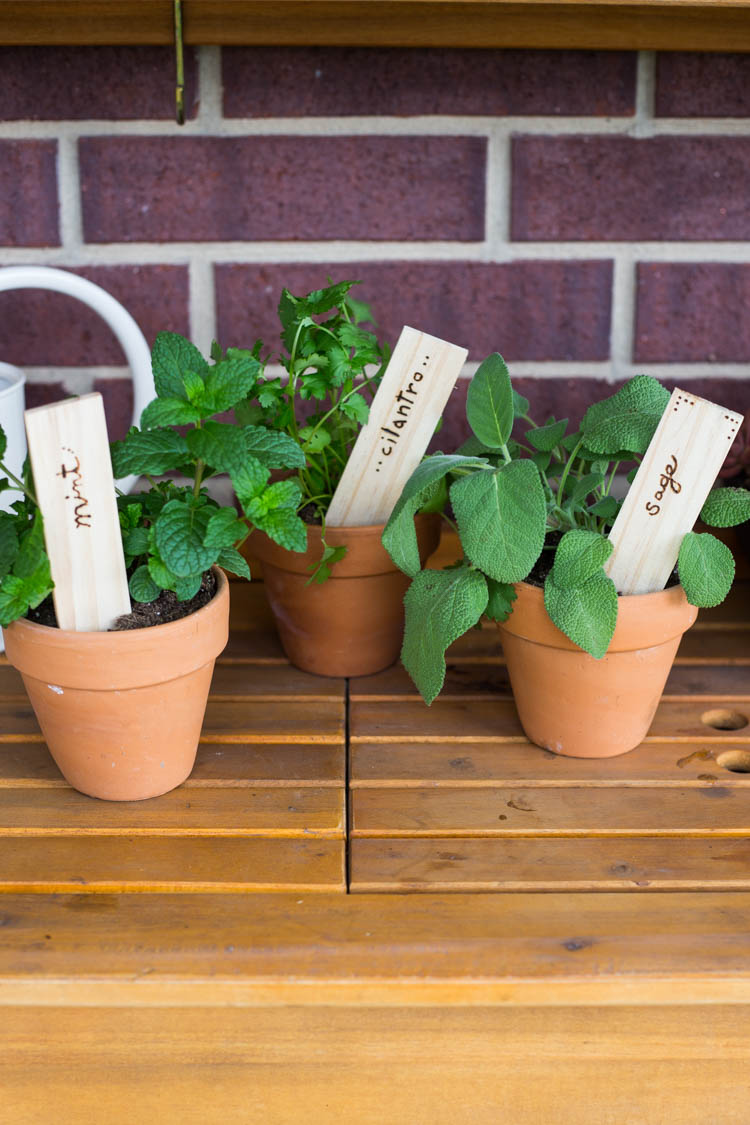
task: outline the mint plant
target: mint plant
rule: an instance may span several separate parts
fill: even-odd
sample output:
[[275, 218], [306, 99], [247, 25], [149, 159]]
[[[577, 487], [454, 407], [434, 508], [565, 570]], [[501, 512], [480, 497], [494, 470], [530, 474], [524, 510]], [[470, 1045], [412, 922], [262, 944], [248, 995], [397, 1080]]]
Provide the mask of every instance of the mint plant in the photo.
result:
[[[325, 515], [362, 425], [367, 422], [370, 404], [384, 372], [390, 352], [365, 325], [373, 319], [368, 305], [349, 295], [356, 281], [343, 281], [298, 297], [284, 288], [279, 303], [282, 350], [266, 357], [266, 363], [279, 363], [287, 374], [283, 379], [259, 369], [257, 385], [235, 409], [236, 416], [243, 424], [258, 424], [301, 445], [306, 462], [298, 467], [299, 507], [325, 527]], [[313, 578], [320, 581], [326, 578], [331, 564], [344, 554], [345, 548], [328, 548], [324, 543], [324, 555]], [[259, 356], [263, 344], [257, 341], [253, 354]]]
[[2, 463], [7, 447], [6, 435], [0, 426], [0, 472], [5, 473], [5, 478], [0, 480], [0, 492], [15, 487], [21, 492], [21, 498], [13, 503], [11, 512], [0, 512], [0, 625], [5, 626], [39, 605], [49, 594], [53, 587], [48, 556], [45, 549], [42, 518], [36, 503], [27, 460], [24, 470], [24, 479], [20, 480]]
[[[569, 434], [567, 419], [550, 418], [538, 426], [529, 415], [529, 402], [514, 391], [503, 357], [493, 354], [480, 365], [467, 392], [467, 416], [473, 435], [455, 455], [436, 454], [423, 460], [408, 482], [384, 530], [383, 542], [397, 566], [413, 579], [405, 598], [406, 622], [402, 661], [428, 705], [439, 694], [445, 678], [445, 649], [485, 615], [503, 622], [513, 610], [514, 585], [528, 577], [544, 552], [548, 552], [543, 600], [551, 620], [577, 645], [597, 660], [606, 655], [617, 621], [617, 590], [603, 568], [613, 548], [607, 536], [622, 503], [610, 491], [620, 467], [636, 463], [627, 475], [631, 483], [671, 395], [655, 378], [639, 374], [611, 396], [589, 407], [578, 430]], [[690, 533], [683, 539], [678, 560], [679, 579], [691, 604], [704, 607], [719, 604], [730, 590], [735, 563], [728, 548], [711, 534]], [[464, 558], [444, 571], [420, 570], [413, 518], [418, 510], [449, 495]], [[730, 527], [750, 519], [750, 491], [720, 486], [711, 492], [700, 515], [706, 525]], [[513, 439], [514, 427], [522, 432]]]
[[[203, 575], [213, 564], [250, 579], [249, 567], [238, 549], [253, 527], [258, 527], [283, 546], [303, 551], [307, 529], [297, 513], [301, 488], [295, 479], [269, 483], [272, 468], [301, 469], [306, 461], [299, 444], [290, 437], [256, 425], [237, 425], [216, 420], [215, 415], [229, 411], [254, 391], [262, 365], [252, 352], [231, 348], [224, 354], [215, 345], [210, 365], [192, 343], [177, 334], [162, 332], [156, 338], [151, 354], [157, 398], [143, 410], [140, 429], [133, 427], [123, 440], [110, 444], [115, 478], [133, 474], [145, 476], [152, 486], [148, 492], [117, 498], [131, 595], [136, 601], [151, 602], [164, 589], [173, 591], [182, 602], [195, 596]], [[221, 507], [209, 496], [204, 483], [216, 473], [228, 473], [244, 516], [231, 507]], [[168, 479], [154, 479], [174, 471], [190, 480], [189, 486]]]

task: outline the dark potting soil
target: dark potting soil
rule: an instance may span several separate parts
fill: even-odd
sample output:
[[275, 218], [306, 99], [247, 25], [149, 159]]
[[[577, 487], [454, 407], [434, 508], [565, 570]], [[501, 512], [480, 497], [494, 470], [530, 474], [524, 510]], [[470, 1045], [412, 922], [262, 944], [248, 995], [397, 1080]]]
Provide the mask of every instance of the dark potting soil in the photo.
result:
[[302, 520], [310, 526], [322, 526], [322, 520], [317, 508], [314, 504], [310, 503], [299, 511], [299, 515]]
[[[209, 571], [204, 574], [201, 585], [196, 595], [188, 601], [180, 602], [173, 592], [164, 590], [152, 603], [143, 603], [131, 600], [132, 612], [118, 617], [110, 631], [121, 631], [144, 628], [176, 621], [195, 612], [211, 601], [216, 592], [216, 580], [213, 572]], [[51, 594], [35, 609], [28, 612], [28, 620], [57, 629], [58, 624]]]

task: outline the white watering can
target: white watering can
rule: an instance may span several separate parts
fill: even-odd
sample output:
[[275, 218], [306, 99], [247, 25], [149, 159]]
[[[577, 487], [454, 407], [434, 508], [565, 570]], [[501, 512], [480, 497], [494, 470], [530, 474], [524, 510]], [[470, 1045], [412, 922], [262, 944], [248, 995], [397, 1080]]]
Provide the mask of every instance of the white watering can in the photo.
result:
[[[113, 331], [122, 347], [131, 370], [133, 382], [133, 423], [137, 424], [142, 411], [155, 395], [149, 349], [143, 334], [133, 318], [118, 301], [96, 284], [63, 270], [38, 266], [0, 267], [0, 291], [29, 288], [50, 290], [76, 298], [99, 313]], [[25, 376], [22, 370], [7, 363], [0, 363], [0, 421], [8, 439], [8, 445], [3, 461], [14, 475], [20, 478], [26, 453], [26, 443], [24, 423], [24, 392]], [[8, 510], [18, 495], [14, 492], [0, 493], [0, 509]], [[118, 487], [129, 492], [137, 478], [132, 476], [118, 481]], [[4, 645], [0, 635], [0, 652]]]

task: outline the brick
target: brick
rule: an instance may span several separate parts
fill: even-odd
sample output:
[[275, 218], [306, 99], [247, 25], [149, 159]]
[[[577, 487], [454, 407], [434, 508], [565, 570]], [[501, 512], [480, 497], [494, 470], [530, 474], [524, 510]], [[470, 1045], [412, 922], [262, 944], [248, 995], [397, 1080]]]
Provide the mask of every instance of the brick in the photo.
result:
[[132, 383], [129, 379], [95, 379], [92, 389], [102, 394], [109, 437], [111, 441], [123, 439], [132, 422], [133, 400]]
[[[174, 51], [170, 48], [146, 46], [132, 47], [57, 47], [38, 46], [34, 47], [0, 47], [0, 117], [5, 120], [86, 120], [175, 119]], [[194, 117], [197, 109], [197, 69], [194, 49], [185, 49], [185, 116]]]
[[635, 54], [623, 52], [574, 51], [338, 48], [334, 47], [239, 47], [223, 49], [224, 113], [230, 117], [257, 117], [456, 114], [473, 115], [628, 115], [634, 112]]
[[495, 264], [443, 261], [435, 262], [340, 263], [321, 265], [221, 265], [216, 268], [218, 331], [222, 345], [250, 346], [258, 335], [274, 348], [280, 334], [276, 309], [283, 286], [298, 295], [327, 284], [327, 279], [362, 279], [356, 295], [370, 303], [382, 338], [394, 344], [405, 323], [469, 348], [471, 359], [480, 359], [496, 349], [510, 360], [605, 360], [609, 354], [611, 274], [610, 262], [519, 262]]
[[541, 136], [520, 136], [513, 141], [511, 237], [520, 240], [742, 240], [750, 238], [750, 209], [747, 204], [747, 184], [750, 177], [750, 137], [665, 136], [639, 140], [621, 136]]
[[[84, 366], [125, 364], [125, 358], [118, 342], [105, 322], [86, 305], [61, 294], [28, 289], [0, 293], [0, 356], [4, 361], [23, 366]], [[101, 286], [120, 302], [135, 319], [150, 345], [159, 330], [171, 330], [185, 334], [189, 332], [187, 268], [181, 266], [151, 265], [135, 266], [91, 266], [71, 271]]]
[[25, 407], [29, 409], [51, 404], [69, 396], [70, 392], [66, 390], [62, 382], [35, 382], [27, 381], [24, 389]]
[[[540, 423], [551, 415], [570, 419], [570, 432], [577, 428], [588, 406], [612, 394], [622, 385], [622, 381], [613, 383], [590, 377], [526, 377], [514, 378], [511, 367], [512, 385], [530, 401], [530, 416]], [[750, 381], [727, 378], [660, 379], [671, 392], [677, 382], [698, 395], [741, 413], [750, 413]], [[471, 433], [464, 413], [468, 380], [461, 379], [452, 394], [445, 411], [441, 430], [432, 441], [429, 449], [453, 452]]]
[[640, 362], [705, 362], [744, 363], [750, 361], [750, 264], [708, 263], [640, 263], [637, 272], [637, 306], [635, 340], [635, 361]]
[[0, 140], [0, 246], [46, 246], [59, 245], [58, 208], [56, 173], [56, 143], [52, 141], [24, 140]]
[[750, 56], [742, 54], [671, 53], [657, 55], [655, 111], [657, 117], [750, 117]]
[[113, 137], [81, 139], [80, 152], [85, 237], [88, 242], [360, 239], [377, 240], [481, 240], [484, 236], [485, 139], [465, 137], [316, 137], [266, 136], [233, 138]]

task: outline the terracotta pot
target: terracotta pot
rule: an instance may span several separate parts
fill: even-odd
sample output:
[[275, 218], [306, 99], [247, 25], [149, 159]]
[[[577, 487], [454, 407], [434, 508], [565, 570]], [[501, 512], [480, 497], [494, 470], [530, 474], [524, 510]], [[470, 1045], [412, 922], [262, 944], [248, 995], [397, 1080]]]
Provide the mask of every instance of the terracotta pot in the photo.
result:
[[144, 799], [168, 792], [186, 779], [193, 768], [214, 665], [228, 638], [229, 584], [223, 572], [216, 570], [217, 590], [211, 602], [193, 614], [174, 622], [138, 630], [115, 632], [72, 632], [20, 620], [5, 629], [6, 650], [9, 661], [19, 670], [51, 754], [69, 784], [89, 796], [119, 801]]
[[[384, 524], [364, 527], [326, 529], [326, 542], [331, 546], [347, 545], [347, 556], [333, 566], [331, 577], [323, 584], [309, 583], [312, 564], [319, 562], [322, 552], [320, 527], [308, 527], [308, 550], [304, 553], [286, 551], [260, 532], [253, 532], [250, 548], [262, 562], [266, 591], [284, 650], [292, 663], [301, 669], [323, 676], [358, 676], [372, 674], [393, 664], [399, 655], [404, 625], [403, 597], [411, 580], [396, 568], [381, 542]], [[416, 525], [421, 561], [425, 561], [438, 545], [440, 517], [432, 514], [417, 516]]]
[[681, 586], [645, 595], [619, 597], [616, 629], [607, 654], [598, 661], [580, 649], [554, 625], [545, 610], [542, 589], [521, 582], [515, 586], [518, 596], [510, 617], [499, 626], [510, 679], [521, 723], [528, 738], [539, 746], [565, 756], [593, 758], [617, 756], [639, 745], [650, 727], [682, 635], [694, 623], [698, 610], [688, 603]]

